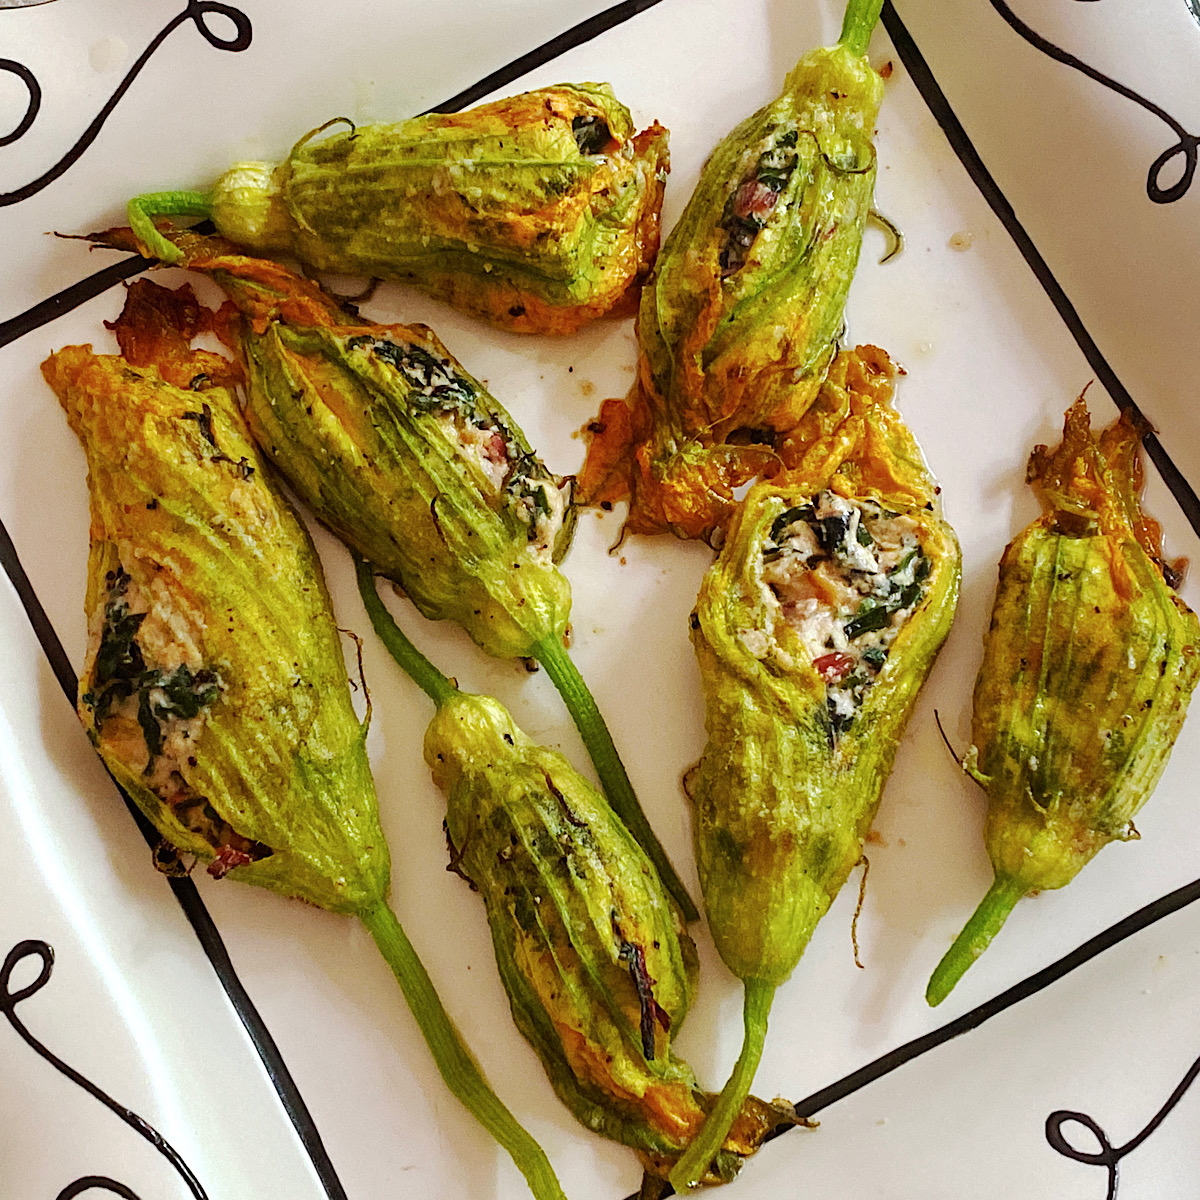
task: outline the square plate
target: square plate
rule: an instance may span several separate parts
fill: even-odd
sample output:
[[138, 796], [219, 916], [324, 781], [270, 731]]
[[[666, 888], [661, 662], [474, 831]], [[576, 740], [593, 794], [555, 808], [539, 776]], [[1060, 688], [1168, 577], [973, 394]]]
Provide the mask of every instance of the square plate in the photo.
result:
[[[46, 235], [118, 224], [128, 196], [165, 187], [202, 187], [239, 157], [274, 157], [331, 116], [395, 120], [472, 91], [477, 99], [564, 80], [609, 80], [642, 127], [657, 118], [672, 131], [665, 224], [675, 221], [715, 141], [768, 98], [803, 51], [837, 38], [841, 7], [826, 0], [646, 0], [609, 7], [586, 0], [413, 3], [240, 0], [56, 2], [0, 14], [0, 198], [8, 231], [0, 248], [0, 522], [0, 837], [9, 863], [0, 881], [0, 956], [10, 956], [0, 999], [0, 1197], [66, 1197], [74, 1180], [106, 1179], [138, 1196], [524, 1196], [522, 1178], [443, 1088], [390, 975], [365, 934], [344, 919], [206, 877], [173, 893], [88, 744], [60, 686], [82, 662], [87, 503], [83, 457], [37, 369], [49, 350], [80, 341], [110, 353], [120, 287], [75, 288], [115, 258]], [[1195, 171], [1200, 31], [1189, 3], [1010, 5], [1001, 0], [896, 0], [872, 43], [872, 62], [893, 66], [878, 129], [877, 207], [905, 233], [904, 253], [883, 265], [884, 235], [869, 230], [848, 310], [848, 340], [881, 344], [906, 368], [896, 403], [925, 450], [964, 550], [964, 583], [957, 621], [910, 724], [872, 836], [856, 968], [850, 938], [858, 888], [846, 887], [776, 1001], [757, 1093], [812, 1099], [821, 1129], [788, 1133], [760, 1152], [733, 1187], [748, 1200], [803, 1186], [807, 1197], [1099, 1199], [1119, 1180], [1122, 1197], [1173, 1195], [1197, 1173], [1197, 1096], [1188, 1094], [1134, 1154], [1106, 1153], [1145, 1129], [1199, 1054], [1200, 916], [1190, 904], [1198, 841], [1188, 782], [1200, 768], [1200, 725], [1188, 721], [1154, 799], [1137, 819], [1142, 841], [1105, 852], [1066, 890], [1022, 902], [995, 944], [937, 1013], [923, 1003], [924, 981], [992, 878], [980, 836], [984, 802], [942, 743], [968, 745], [970, 697], [1002, 547], [1037, 511], [1023, 475], [1031, 446], [1056, 439], [1064, 409], [1085, 386], [1098, 425], [1133, 401], [1160, 430], [1146, 495], [1172, 555], [1197, 556], [1200, 420], [1187, 390], [1200, 272]], [[633, 1154], [585, 1133], [562, 1107], [509, 1019], [479, 902], [445, 867], [441, 800], [420, 758], [429, 704], [370, 638], [364, 660], [375, 706], [369, 745], [394, 862], [393, 904], [484, 1071], [546, 1150], [574, 1200], [617, 1200], [638, 1188]], [[666, 538], [617, 540], [621, 515], [584, 513], [566, 569], [575, 591], [573, 654], [598, 698], [651, 820], [697, 896], [681, 775], [703, 749], [703, 715], [686, 623], [710, 551]], [[583, 429], [603, 398], [627, 392], [636, 362], [631, 322], [607, 322], [556, 342], [496, 333], [412, 292], [384, 287], [364, 311], [378, 320], [425, 321], [513, 413], [555, 471], [579, 468]], [[483, 657], [458, 630], [427, 624], [399, 601], [392, 607], [420, 647], [466, 688], [496, 694], [531, 735], [587, 766], [580, 743], [546, 678]], [[739, 1050], [741, 993], [700, 928], [701, 994], [676, 1045], [708, 1087], [719, 1087]], [[186, 1167], [178, 1167], [19, 1037], [19, 1028], [165, 1135]], [[315, 527], [341, 625], [366, 629], [345, 551]], [[1108, 1141], [1067, 1120], [1056, 1149], [1046, 1120], [1062, 1110], [1087, 1115]], [[1162, 896], [1094, 957], [1076, 949]], [[54, 972], [34, 991], [45, 943], [55, 949]], [[1073, 953], [1054, 983], [1034, 974]], [[1200, 590], [1193, 575], [1181, 592], [1195, 608]]]

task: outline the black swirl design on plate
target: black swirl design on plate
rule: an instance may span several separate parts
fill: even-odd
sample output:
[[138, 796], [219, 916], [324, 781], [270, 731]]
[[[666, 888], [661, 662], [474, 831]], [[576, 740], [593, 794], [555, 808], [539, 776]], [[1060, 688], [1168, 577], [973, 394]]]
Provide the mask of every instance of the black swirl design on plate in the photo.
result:
[[26, 110], [14, 129], [6, 135], [0, 136], [0, 147], [16, 141], [24, 135], [31, 126], [40, 108], [42, 95], [40, 86], [35, 76], [26, 66], [9, 59], [0, 59], [0, 70], [17, 76], [26, 87], [28, 96]]
[[[1148, 171], [1146, 188], [1149, 199], [1156, 203], [1165, 204], [1177, 201], [1190, 189], [1197, 166], [1197, 150], [1200, 138], [1188, 132], [1183, 125], [1158, 105], [1056, 45], [1035, 31], [1017, 17], [1005, 0], [990, 0], [992, 6], [1016, 33], [1040, 51], [1132, 101], [1163, 121], [1175, 134], [1178, 140], [1155, 159]], [[1162, 178], [1164, 171], [1176, 158], [1182, 158], [1182, 173], [1174, 183], [1163, 185]], [[1200, 0], [1188, 0], [1189, 6], [1195, 14]], [[1075, 0], [1086, 3], [1097, 0]]]
[[[1108, 1188], [1106, 1200], [1116, 1200], [1118, 1184], [1118, 1171], [1120, 1160], [1139, 1147], [1161, 1124], [1181, 1099], [1200, 1073], [1200, 1057], [1192, 1065], [1164, 1104], [1142, 1131], [1124, 1145], [1114, 1147], [1095, 1119], [1086, 1114], [1067, 1110], [1054, 1111], [1046, 1120], [1045, 1135], [1052, 1148], [1064, 1156], [1082, 1164], [1105, 1167], [1108, 1175]], [[1081, 1125], [1095, 1136], [1099, 1149], [1095, 1151], [1080, 1150], [1069, 1142], [1062, 1128], [1069, 1123]]]
[[[158, 1150], [171, 1164], [186, 1184], [194, 1200], [208, 1200], [205, 1190], [175, 1149], [148, 1122], [118, 1102], [59, 1058], [31, 1033], [16, 1013], [17, 1006], [43, 988], [50, 981], [54, 959], [53, 950], [45, 941], [24, 939], [9, 951], [0, 970], [0, 1011], [20, 1037], [41, 1057], [107, 1107]], [[77, 1180], [60, 1192], [56, 1200], [67, 1200], [97, 1188], [109, 1191], [128, 1200], [139, 1200], [136, 1194], [124, 1185], [102, 1176], [88, 1176]], [[12, 977], [20, 962], [31, 958], [40, 960], [40, 970], [33, 982], [13, 990]]]
[[[251, 45], [252, 29], [249, 18], [240, 10], [216, 0], [188, 0], [186, 8], [169, 22], [151, 42], [134, 64], [99, 113], [76, 142], [56, 164], [36, 179], [13, 191], [0, 194], [0, 206], [13, 205], [35, 195], [67, 171], [92, 144], [106, 120], [154, 53], [170, 34], [182, 24], [192, 21], [208, 43], [218, 49], [236, 52], [244, 51]], [[26, 111], [14, 129], [0, 138], [0, 146], [10, 144], [26, 134], [35, 121], [41, 106], [42, 89], [32, 72], [25, 66], [10, 59], [0, 59], [0, 70], [16, 75], [27, 88]], [[210, 27], [208, 21], [212, 16], [223, 17], [233, 23], [233, 35], [224, 37]]]
[[125, 1200], [140, 1200], [136, 1193], [124, 1185], [107, 1177], [99, 1176], [87, 1176], [79, 1179], [60, 1192], [54, 1200], [72, 1200], [88, 1191], [97, 1190], [108, 1191], [121, 1197]]
[[[810, 1116], [979, 1026], [1047, 987], [1129, 937], [1200, 900], [1200, 879], [1165, 895], [1112, 926], [1056, 962], [945, 1025], [897, 1047], [795, 1104], [798, 1116]], [[1010, 234], [1108, 391], [1124, 407], [1136, 407], [1106, 362], [980, 160], [890, 0], [884, 0], [883, 20], [901, 58], [958, 156]], [[267, 1029], [241, 985], [216, 928], [190, 880], [170, 880], [171, 886], [255, 1045], [331, 1199], [346, 1200], [306, 1108]], [[622, 0], [611, 8], [570, 29], [430, 110], [456, 111], [662, 1]], [[0, 346], [36, 330], [122, 280], [149, 267], [150, 261], [134, 256], [102, 270], [0, 324]], [[13, 584], [69, 703], [74, 703], [75, 679], [69, 660], [33, 589], [4, 525], [0, 520], [0, 568]], [[1185, 139], [1192, 138], [1164, 113], [1048, 43], [1022, 25], [999, 0], [989, 1], [1027, 41], [1149, 107]], [[1200, 533], [1200, 501], [1153, 437], [1147, 441], [1151, 455], [1194, 528]], [[27, 82], [31, 109], [14, 132], [0, 139], [0, 145], [16, 140], [31, 124], [41, 97], [37, 81], [20, 65], [0, 58], [0, 70], [10, 70]], [[139, 1200], [128, 1188], [102, 1177], [85, 1177], [68, 1186], [55, 1200], [70, 1200], [91, 1188], [105, 1189], [132, 1200]], [[223, 5], [200, 5], [193, 1], [140, 59], [131, 76], [170, 31], [200, 9], [230, 13]], [[1144, 1140], [1195, 1077], [1198, 1062], [1159, 1116], [1138, 1138]], [[151, 845], [158, 837], [127, 798], [131, 815]], [[12, 997], [0, 996], [0, 1009], [29, 1040], [10, 1012], [26, 993]], [[1090, 1118], [1063, 1112], [1057, 1126], [1075, 1118], [1097, 1131]], [[789, 1125], [772, 1130], [770, 1141], [794, 1127]], [[1185, 0], [1199, 19], [1200, 0]], [[29, 941], [14, 949], [9, 959], [23, 947], [50, 947]], [[1079, 1154], [1062, 1139], [1069, 1157]], [[0, 981], [7, 988], [8, 961]], [[90, 141], [82, 139], [76, 158]], [[1115, 1152], [1120, 1159], [1132, 1145]], [[118, 95], [98, 120], [108, 115]], [[0, 204], [16, 202], [0, 195]]]

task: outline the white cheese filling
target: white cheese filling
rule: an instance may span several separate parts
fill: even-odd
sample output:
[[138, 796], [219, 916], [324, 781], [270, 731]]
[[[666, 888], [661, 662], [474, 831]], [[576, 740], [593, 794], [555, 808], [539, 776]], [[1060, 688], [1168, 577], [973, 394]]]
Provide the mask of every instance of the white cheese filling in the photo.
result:
[[756, 659], [772, 658], [787, 670], [792, 660], [779, 644], [784, 626], [796, 635], [814, 668], [825, 682], [830, 723], [835, 734], [852, 721], [883, 666], [894, 641], [925, 593], [931, 565], [920, 544], [918, 523], [913, 517], [889, 511], [873, 500], [851, 500], [826, 490], [777, 517], [762, 548], [762, 577], [765, 627], [738, 631], [739, 640]]

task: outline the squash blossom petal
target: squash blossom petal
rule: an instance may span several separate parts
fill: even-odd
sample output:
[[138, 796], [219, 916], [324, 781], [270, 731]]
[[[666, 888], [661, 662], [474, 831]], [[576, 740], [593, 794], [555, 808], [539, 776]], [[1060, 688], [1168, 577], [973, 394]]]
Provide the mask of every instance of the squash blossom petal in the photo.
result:
[[744, 1049], [711, 1120], [670, 1176], [678, 1192], [696, 1183], [722, 1127], [750, 1086], [762, 1051], [773, 992], [790, 976], [820, 919], [857, 863], [916, 696], [950, 627], [959, 589], [960, 553], [916, 444], [889, 403], [892, 366], [880, 350], [862, 347], [839, 355], [822, 390], [790, 439], [791, 470], [752, 486], [735, 514], [724, 547], [703, 581], [690, 626], [705, 698], [708, 742], [687, 783], [694, 807], [694, 838], [706, 914], [719, 954], [745, 985]]
[[1099, 436], [1091, 432], [1089, 414], [1082, 398], [1067, 412], [1062, 444], [1034, 449], [1028, 473], [1044, 513], [1013, 540], [1004, 554], [973, 705], [973, 744], [963, 765], [987, 793], [986, 847], [996, 876], [992, 887], [931, 978], [926, 999], [939, 1003], [993, 938], [1019, 899], [1028, 893], [1063, 887], [1109, 842], [1137, 838], [1132, 819], [1153, 792], [1167, 761], [1200, 674], [1200, 622], [1172, 589], [1179, 576], [1162, 558], [1159, 528], [1141, 509], [1140, 427], [1127, 415]]
[[780, 96], [738, 125], [713, 151], [683, 214], [665, 241], [638, 310], [639, 374], [628, 401], [606, 401], [596, 425], [581, 483], [584, 503], [611, 502], [630, 496], [627, 530], [707, 538], [730, 517], [734, 489], [765, 469], [780, 435], [791, 429], [813, 400], [832, 360], [873, 194], [876, 160], [871, 138], [884, 84], [864, 55], [880, 3], [855, 1], [849, 8], [841, 42], [806, 54], [788, 76]]
[[[637, 1150], [648, 1171], [662, 1177], [702, 1124], [712, 1099], [701, 1091], [691, 1069], [671, 1048], [696, 992], [697, 959], [680, 911], [651, 861], [599, 793], [558, 753], [533, 743], [494, 698], [461, 693], [416, 650], [381, 604], [369, 566], [359, 559], [359, 586], [375, 628], [397, 660], [438, 705], [425, 736], [425, 758], [447, 798], [446, 826], [452, 870], [464, 878], [484, 901], [498, 967], [516, 1024], [538, 1055], [558, 1096], [585, 1127]], [[712, 1167], [710, 1182], [728, 1180], [773, 1126], [795, 1120], [788, 1108], [766, 1104], [750, 1097]]]
[[659, 247], [659, 215], [668, 163], [666, 130], [657, 124], [637, 134], [629, 112], [606, 83], [554, 86], [493, 102], [462, 113], [426, 114], [401, 123], [358, 126], [339, 118], [303, 136], [282, 163], [237, 163], [206, 193], [158, 193], [130, 202], [130, 221], [153, 255], [173, 261], [171, 246], [155, 231], [154, 214], [208, 215], [220, 232], [258, 253], [293, 255], [319, 270], [399, 281], [418, 287], [469, 313], [519, 332], [570, 333], [597, 316], [630, 314]]
[[362, 920], [393, 970], [447, 1086], [510, 1154], [539, 1200], [564, 1200], [546, 1155], [493, 1093], [460, 1038], [388, 902], [389, 861], [365, 747], [366, 728], [353, 711], [338, 632], [319, 564], [305, 529], [273, 484], [229, 388], [214, 380], [238, 371], [212, 354], [187, 351], [201, 311], [189, 292], [154, 305], [131, 289], [132, 302], [117, 324], [124, 343], [137, 351], [137, 362], [74, 345], [52, 355], [42, 367], [86, 453], [92, 506], [86, 604], [90, 632], [77, 703], [82, 722], [109, 770], [174, 850], [207, 862], [211, 874], [253, 883]]

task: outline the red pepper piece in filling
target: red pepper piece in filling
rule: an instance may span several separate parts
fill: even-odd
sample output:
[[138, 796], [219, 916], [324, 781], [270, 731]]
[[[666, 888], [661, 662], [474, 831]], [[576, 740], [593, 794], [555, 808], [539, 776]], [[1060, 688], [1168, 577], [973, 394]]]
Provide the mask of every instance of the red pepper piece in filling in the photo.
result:
[[255, 856], [229, 844], [224, 844], [219, 850], [207, 869], [208, 873], [214, 878], [221, 879], [231, 870], [236, 867], [246, 865], [255, 861]]
[[837, 651], [814, 660], [813, 666], [826, 683], [835, 683], [839, 681], [852, 670], [855, 665], [855, 658], [843, 652]]
[[489, 461], [497, 464], [504, 463], [507, 459], [507, 447], [503, 437], [498, 433], [493, 433], [484, 446], [484, 453]]
[[736, 194], [733, 210], [735, 216], [742, 219], [758, 219], [765, 222], [766, 217], [777, 204], [779, 193], [756, 178], [743, 183]]

